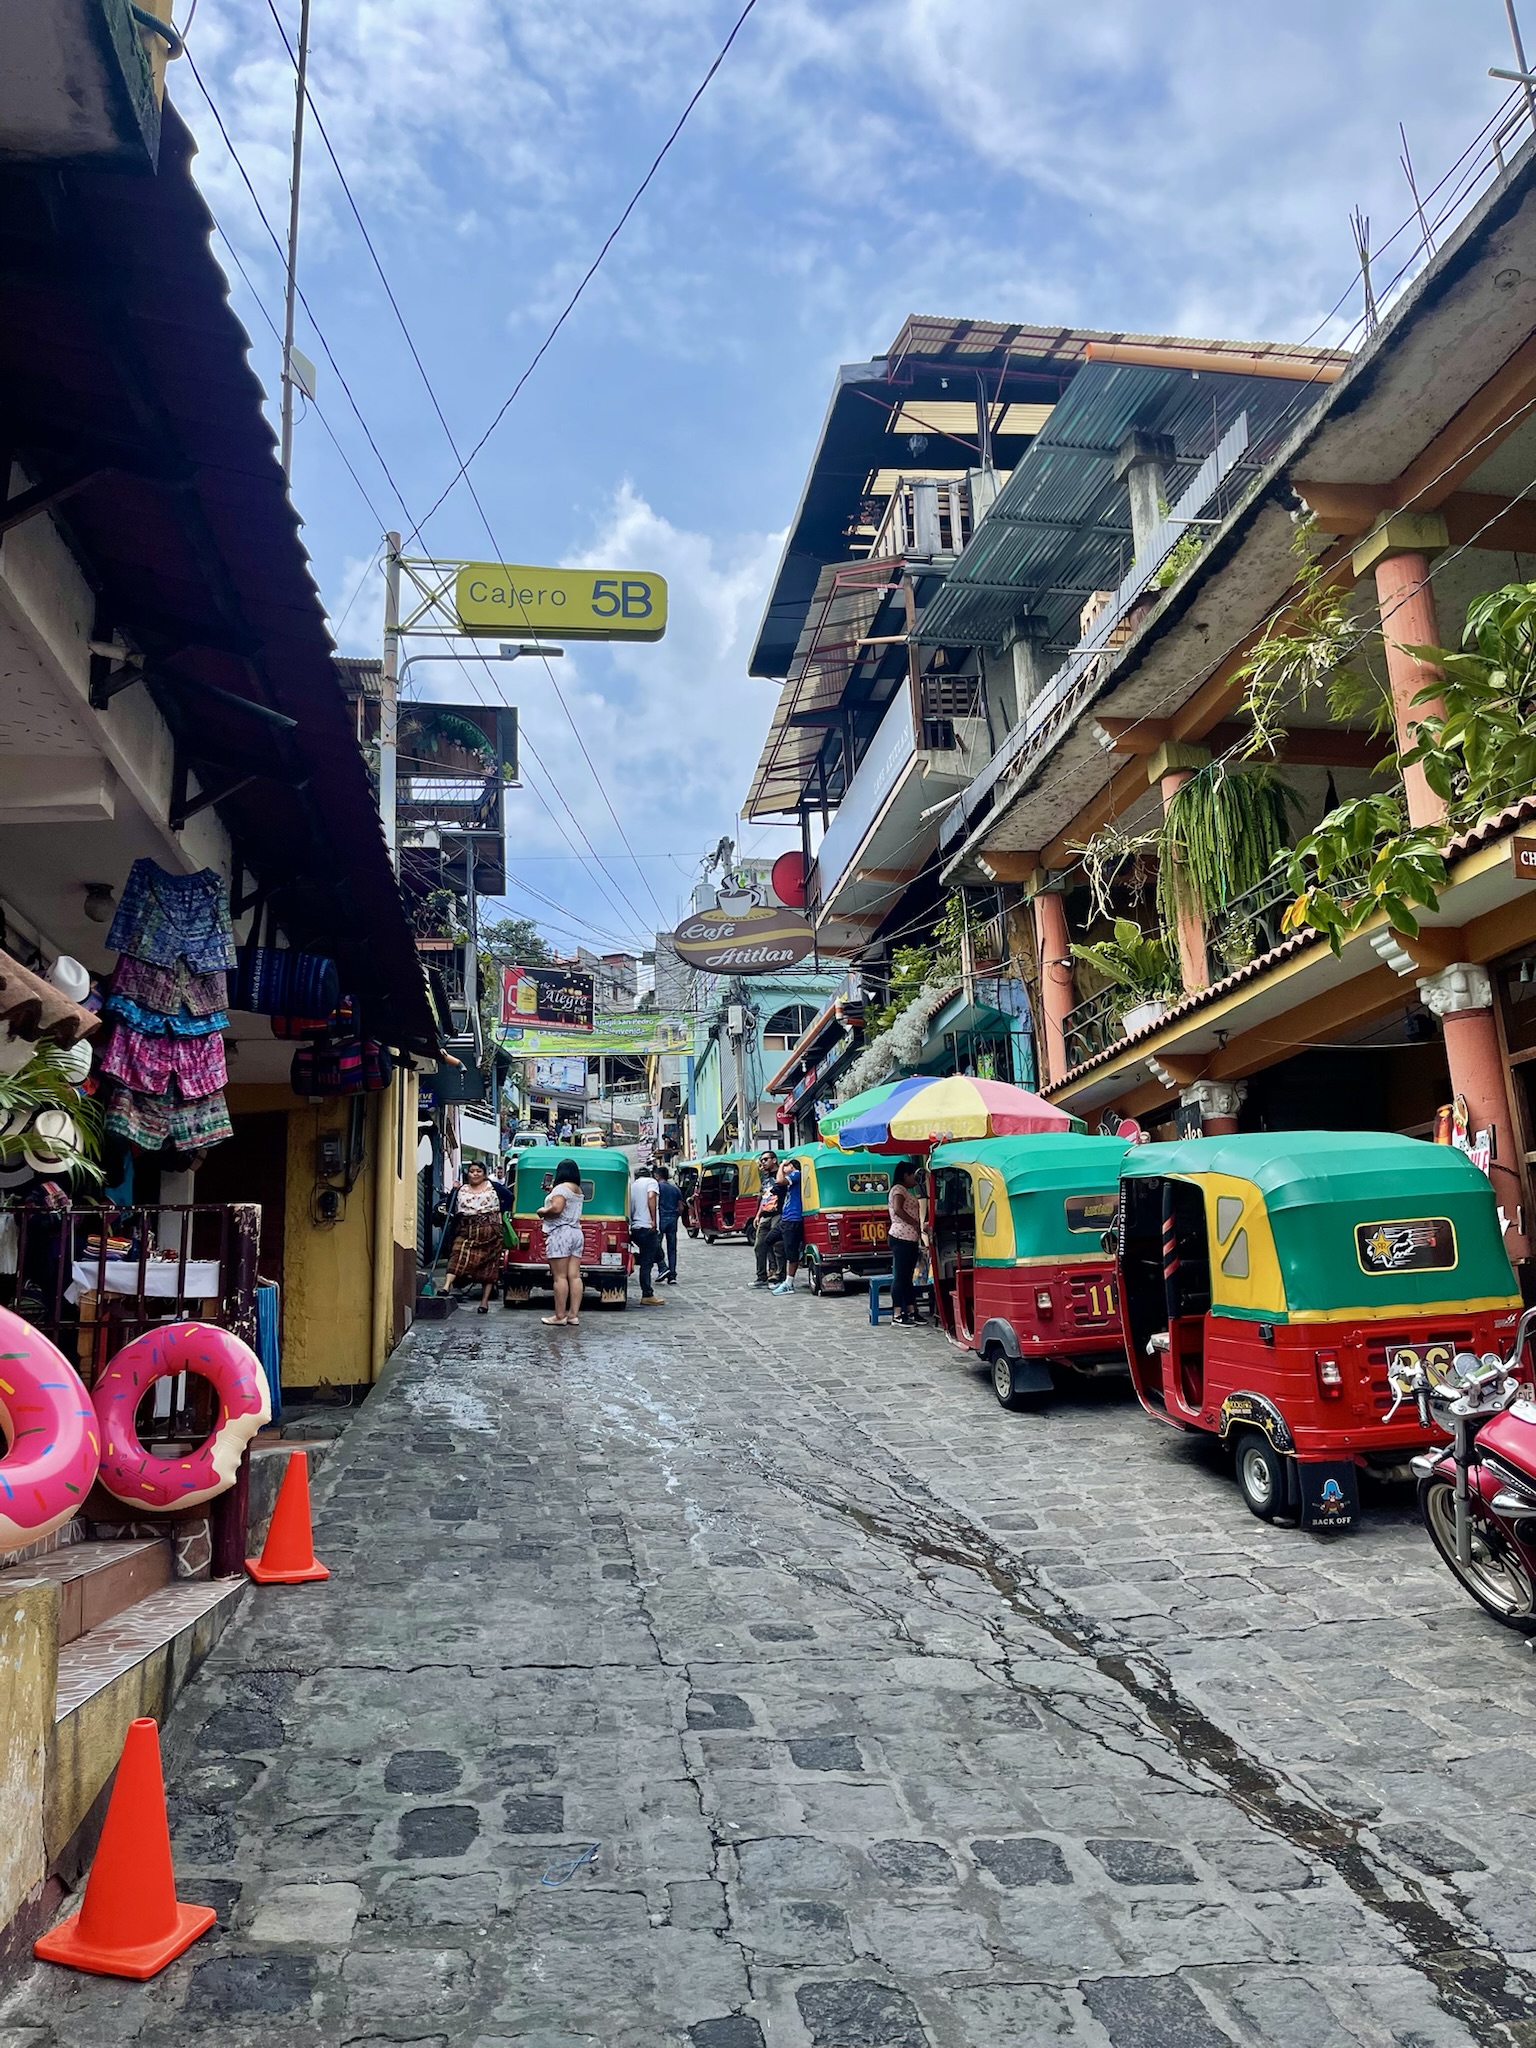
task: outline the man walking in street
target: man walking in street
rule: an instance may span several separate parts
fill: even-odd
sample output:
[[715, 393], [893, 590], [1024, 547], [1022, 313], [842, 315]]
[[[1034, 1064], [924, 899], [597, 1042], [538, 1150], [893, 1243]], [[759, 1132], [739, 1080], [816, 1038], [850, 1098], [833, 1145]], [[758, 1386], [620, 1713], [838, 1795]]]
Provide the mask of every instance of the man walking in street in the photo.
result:
[[639, 1267], [641, 1291], [640, 1306], [656, 1308], [663, 1305], [653, 1289], [653, 1274], [662, 1257], [660, 1232], [658, 1226], [659, 1191], [657, 1181], [652, 1177], [648, 1168], [642, 1168], [631, 1181], [630, 1198], [630, 1225]]
[[769, 1288], [769, 1262], [772, 1249], [779, 1237], [781, 1191], [778, 1184], [776, 1155], [766, 1150], [760, 1158], [760, 1197], [756, 1220], [754, 1239], [756, 1269], [755, 1288]]
[[663, 1278], [667, 1284], [676, 1285], [677, 1279], [678, 1225], [682, 1198], [678, 1188], [671, 1178], [668, 1166], [663, 1163], [653, 1169], [658, 1186], [657, 1209], [658, 1227], [662, 1243]]
[[785, 1264], [785, 1278], [771, 1291], [780, 1295], [793, 1293], [804, 1239], [803, 1206], [800, 1165], [794, 1158], [781, 1161], [778, 1173], [778, 1183], [780, 1191], [780, 1236]]

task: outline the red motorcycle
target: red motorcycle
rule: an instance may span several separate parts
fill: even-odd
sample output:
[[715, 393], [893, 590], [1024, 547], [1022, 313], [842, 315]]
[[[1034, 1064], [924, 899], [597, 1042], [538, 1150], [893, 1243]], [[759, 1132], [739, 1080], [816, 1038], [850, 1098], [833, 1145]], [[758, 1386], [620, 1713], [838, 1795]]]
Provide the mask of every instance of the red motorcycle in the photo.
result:
[[1509, 1356], [1458, 1352], [1447, 1361], [1406, 1348], [1395, 1353], [1387, 1372], [1396, 1398], [1385, 1422], [1405, 1400], [1415, 1401], [1423, 1426], [1437, 1425], [1453, 1438], [1449, 1447], [1413, 1457], [1422, 1517], [1439, 1554], [1472, 1598], [1500, 1623], [1526, 1633], [1536, 1632], [1536, 1406], [1525, 1361], [1526, 1340], [1536, 1322], [1536, 1307], [1522, 1313]]

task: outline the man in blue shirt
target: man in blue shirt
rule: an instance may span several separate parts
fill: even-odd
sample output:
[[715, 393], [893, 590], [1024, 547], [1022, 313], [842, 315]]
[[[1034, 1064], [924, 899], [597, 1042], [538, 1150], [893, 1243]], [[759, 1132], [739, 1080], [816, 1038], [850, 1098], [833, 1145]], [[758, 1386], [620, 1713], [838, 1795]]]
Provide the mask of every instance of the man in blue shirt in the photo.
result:
[[657, 1204], [658, 1228], [666, 1264], [659, 1276], [666, 1284], [677, 1284], [678, 1224], [682, 1198], [677, 1185], [672, 1181], [668, 1167], [662, 1163], [653, 1169], [657, 1184]]
[[786, 1270], [784, 1279], [772, 1291], [776, 1294], [788, 1294], [795, 1291], [795, 1278], [803, 1247], [804, 1231], [801, 1172], [798, 1162], [791, 1158], [781, 1161], [777, 1177], [781, 1197], [780, 1218], [780, 1234]]

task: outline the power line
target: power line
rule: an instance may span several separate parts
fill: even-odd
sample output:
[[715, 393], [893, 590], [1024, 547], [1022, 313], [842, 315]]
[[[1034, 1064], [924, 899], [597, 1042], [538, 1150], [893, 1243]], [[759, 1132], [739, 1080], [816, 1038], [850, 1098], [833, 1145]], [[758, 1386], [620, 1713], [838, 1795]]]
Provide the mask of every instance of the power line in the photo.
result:
[[748, 0], [697, 88], [584, 275], [491, 422], [427, 514], [429, 520], [447, 498], [501, 423], [584, 293], [643, 196], [704, 93], [721, 66], [757, 1]]
[[[504, 557], [484, 506], [469, 476], [452, 430], [326, 128], [325, 123], [273, 0], [267, 0], [268, 8], [298, 79], [303, 98], [311, 112], [349, 207], [452, 454], [467, 485], [496, 559]], [[644, 887], [650, 892], [658, 917], [665, 914], [633, 852], [610, 796], [547, 657], [541, 656], [545, 672], [598, 790]]]
[[[523, 744], [549, 777], [550, 786], [588, 848], [594, 868], [592, 878], [605, 898], [622, 919], [625, 913], [614, 900], [600, 875], [611, 881], [624, 901], [628, 914], [635, 918], [637, 926], [643, 928], [645, 921], [607, 870], [554, 776], [546, 769], [531, 740], [525, 734]], [[304, 293], [300, 290], [298, 295], [325, 354], [391, 487], [406, 522], [410, 522], [410, 511], [377, 443]], [[285, 261], [283, 250], [215, 101], [188, 51], [188, 63], [261, 222], [280, 259]], [[382, 520], [324, 415], [319, 415], [377, 522], [382, 525]], [[529, 781], [534, 793], [578, 861], [585, 866], [587, 858], [580, 854], [541, 792]], [[276, 330], [232, 244], [219, 229], [269, 326]], [[498, 700], [483, 693], [472, 677], [466, 677], [482, 703], [488, 705]], [[480, 656], [489, 683], [493, 682], [488, 663]], [[413, 532], [420, 532], [424, 521], [412, 527]]]

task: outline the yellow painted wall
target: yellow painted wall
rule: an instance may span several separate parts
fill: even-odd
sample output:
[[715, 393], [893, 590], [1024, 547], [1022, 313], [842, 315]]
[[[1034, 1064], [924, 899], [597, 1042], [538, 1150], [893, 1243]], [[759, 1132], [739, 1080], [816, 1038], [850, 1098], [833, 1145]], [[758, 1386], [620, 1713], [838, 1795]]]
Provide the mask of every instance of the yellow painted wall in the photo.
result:
[[287, 1186], [284, 1236], [282, 1380], [286, 1388], [371, 1383], [384, 1363], [374, 1344], [376, 1285], [392, 1288], [393, 1246], [387, 1247], [381, 1276], [377, 1276], [374, 1255], [375, 1175], [381, 1156], [392, 1183], [393, 1238], [405, 1246], [415, 1242], [416, 1076], [398, 1075], [388, 1092], [367, 1097], [364, 1163], [334, 1224], [318, 1220], [315, 1209], [317, 1140], [331, 1132], [346, 1140], [349, 1099], [332, 1096], [315, 1103], [296, 1098], [286, 1085], [234, 1085], [227, 1091], [232, 1116], [279, 1109], [287, 1112]]

